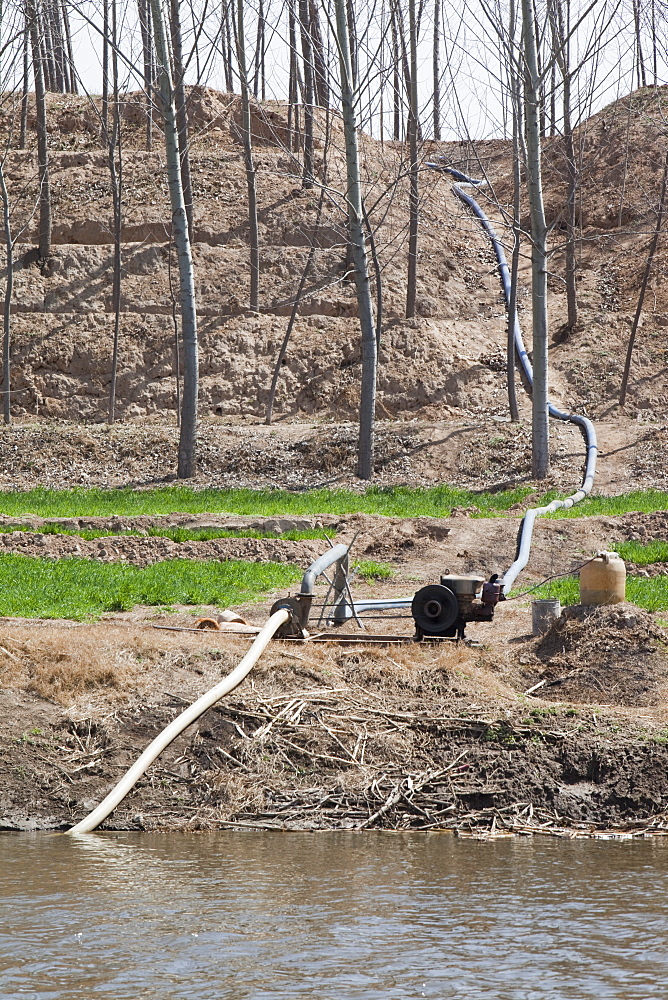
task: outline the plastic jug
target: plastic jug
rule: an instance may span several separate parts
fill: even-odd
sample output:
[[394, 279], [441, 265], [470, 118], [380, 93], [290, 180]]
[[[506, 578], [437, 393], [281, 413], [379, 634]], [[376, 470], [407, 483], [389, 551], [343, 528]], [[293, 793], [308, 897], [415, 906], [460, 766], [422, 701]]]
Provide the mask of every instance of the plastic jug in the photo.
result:
[[626, 565], [617, 552], [605, 551], [599, 553], [581, 568], [579, 577], [580, 595], [580, 604], [588, 606], [614, 604], [625, 600], [626, 594]]

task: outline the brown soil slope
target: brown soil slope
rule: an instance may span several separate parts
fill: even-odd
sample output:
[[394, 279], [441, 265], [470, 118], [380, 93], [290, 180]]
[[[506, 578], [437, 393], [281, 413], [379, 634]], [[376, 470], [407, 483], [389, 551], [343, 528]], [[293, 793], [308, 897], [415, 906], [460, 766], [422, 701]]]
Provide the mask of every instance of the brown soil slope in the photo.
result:
[[[238, 99], [211, 91], [195, 89], [190, 96], [195, 204], [194, 249], [201, 334], [202, 414], [233, 419], [262, 416], [274, 361], [312, 238], [316, 241], [315, 258], [280, 383], [277, 415], [354, 417], [357, 405], [360, 360], [354, 294], [345, 263], [344, 218], [334, 199], [325, 203], [322, 224], [314, 238], [318, 192], [302, 190], [297, 161], [284, 147], [286, 112], [278, 103], [255, 107], [261, 252], [261, 309], [256, 315], [247, 312], [248, 250], [243, 161], [235, 130]], [[391, 185], [406, 152], [400, 145], [363, 139], [366, 189], [383, 273], [384, 328], [380, 355], [378, 417], [442, 419], [505, 413], [502, 371], [504, 317], [492, 251], [441, 177], [424, 171], [417, 319], [402, 319], [405, 298], [407, 187]], [[11, 153], [6, 168], [16, 231], [23, 225], [14, 298], [14, 413], [96, 421], [105, 415], [111, 362], [111, 212], [107, 166], [90, 107], [83, 99], [51, 95], [50, 102], [54, 213], [54, 258], [41, 270], [32, 247], [36, 231], [31, 199], [37, 189], [35, 148]], [[609, 412], [620, 382], [621, 358], [655, 210], [664, 148], [665, 90], [637, 92], [591, 119], [582, 128], [583, 167], [580, 212], [583, 240], [580, 255], [581, 333], [552, 349], [553, 393], [558, 402], [599, 416]], [[118, 413], [124, 417], [163, 414], [174, 407], [175, 395], [168, 197], [158, 135], [152, 154], [141, 150], [141, 111], [132, 96], [125, 102], [125, 221], [123, 235], [123, 305]], [[668, 317], [662, 243], [636, 355], [629, 413], [662, 420], [666, 405], [665, 357]], [[503, 205], [509, 198], [509, 145], [496, 141], [476, 144], [429, 144], [424, 158], [443, 153], [455, 166], [487, 175]], [[556, 248], [562, 236], [560, 209], [566, 180], [559, 139], [545, 142], [546, 199]], [[556, 334], [564, 320], [563, 259], [558, 251], [552, 259], [552, 327]], [[337, 190], [344, 180], [340, 123], [330, 122], [329, 183]], [[326, 122], [318, 120], [319, 170], [322, 166]], [[527, 315], [527, 272], [521, 302]]]

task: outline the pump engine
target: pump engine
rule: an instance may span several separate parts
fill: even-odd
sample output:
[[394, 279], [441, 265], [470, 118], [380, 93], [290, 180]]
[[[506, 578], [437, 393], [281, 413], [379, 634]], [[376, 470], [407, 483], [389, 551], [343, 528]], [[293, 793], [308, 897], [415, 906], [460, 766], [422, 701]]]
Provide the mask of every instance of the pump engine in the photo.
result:
[[416, 592], [412, 601], [411, 610], [416, 628], [416, 638], [433, 637], [463, 639], [466, 624], [471, 621], [492, 622], [495, 607], [502, 598], [502, 587], [497, 581], [498, 577], [495, 573], [488, 582], [473, 576], [442, 576], [439, 584], [428, 585]]

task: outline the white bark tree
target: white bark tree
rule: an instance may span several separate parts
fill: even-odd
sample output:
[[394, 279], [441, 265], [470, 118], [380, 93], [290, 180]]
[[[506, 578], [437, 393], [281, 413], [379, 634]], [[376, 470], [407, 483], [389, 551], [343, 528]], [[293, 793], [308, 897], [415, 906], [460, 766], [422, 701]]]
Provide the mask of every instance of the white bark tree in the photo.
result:
[[360, 166], [355, 109], [356, 90], [354, 86], [349, 34], [345, 0], [334, 0], [340, 69], [342, 110], [345, 138], [348, 221], [348, 229], [355, 280], [361, 334], [362, 362], [357, 475], [363, 479], [371, 479], [374, 471], [374, 440], [377, 361], [377, 347], [366, 249]]
[[548, 264], [547, 229], [543, 197], [541, 163], [541, 75], [538, 66], [535, 24], [531, 0], [522, 0], [522, 43], [525, 65], [524, 94], [524, 109], [527, 161], [527, 189], [530, 212], [532, 286], [533, 372], [532, 411], [532, 474], [537, 479], [545, 479], [549, 471], [548, 358], [548, 311], [547, 288]]
[[183, 390], [177, 474], [179, 478], [191, 478], [197, 474], [197, 420], [199, 367], [197, 322], [194, 271], [186, 210], [181, 177], [181, 169], [176, 112], [167, 38], [160, 0], [150, 0], [156, 52], [156, 67], [160, 93], [160, 108], [163, 121], [167, 172], [172, 214], [172, 229], [179, 275], [179, 294], [183, 351]]

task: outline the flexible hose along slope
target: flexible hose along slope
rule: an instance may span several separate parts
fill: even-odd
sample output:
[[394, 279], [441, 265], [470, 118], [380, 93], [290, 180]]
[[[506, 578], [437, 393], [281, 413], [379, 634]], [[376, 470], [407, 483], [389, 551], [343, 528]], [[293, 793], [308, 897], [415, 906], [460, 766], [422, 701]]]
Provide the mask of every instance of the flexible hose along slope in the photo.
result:
[[[571, 507], [586, 497], [592, 489], [596, 470], [597, 442], [595, 429], [591, 421], [586, 417], [561, 411], [550, 402], [547, 409], [551, 417], [578, 425], [581, 429], [586, 445], [586, 457], [585, 472], [582, 484], [578, 490], [564, 500], [555, 500], [545, 506], [529, 509], [524, 516], [521, 528], [516, 558], [501, 580], [504, 594], [508, 593], [516, 578], [528, 563], [535, 518], [557, 510]], [[493, 245], [499, 268], [507, 312], [510, 308], [511, 294], [511, 278], [504, 250], [490, 222], [477, 202], [458, 185], [452, 185], [455, 194], [476, 216]], [[514, 318], [514, 341], [519, 360], [529, 385], [533, 386], [533, 370], [523, 340], [516, 312]], [[457, 179], [476, 185], [481, 184], [457, 173]]]
[[120, 803], [162, 751], [193, 722], [222, 697], [230, 692], [241, 683], [253, 667], [280, 626], [290, 618], [289, 611], [281, 609], [274, 613], [257, 636], [249, 650], [234, 670], [221, 681], [202, 696], [175, 719], [155, 738], [100, 805], [81, 821], [70, 829], [67, 833], [85, 833], [96, 829]]

